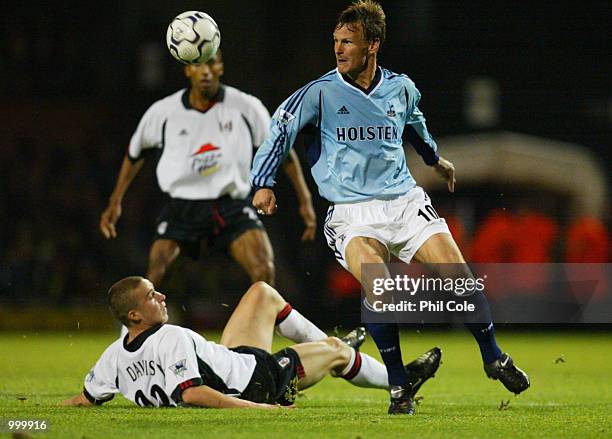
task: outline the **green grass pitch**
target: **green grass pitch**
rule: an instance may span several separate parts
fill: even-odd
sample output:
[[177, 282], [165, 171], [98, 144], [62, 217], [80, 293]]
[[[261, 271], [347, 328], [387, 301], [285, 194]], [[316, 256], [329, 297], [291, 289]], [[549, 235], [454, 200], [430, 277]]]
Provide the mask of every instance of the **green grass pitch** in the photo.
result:
[[[391, 417], [385, 414], [388, 405], [386, 392], [356, 388], [339, 379], [327, 378], [317, 386], [306, 391], [298, 400], [296, 409], [275, 411], [188, 409], [140, 409], [119, 396], [105, 406], [92, 408], [65, 408], [56, 406], [63, 399], [80, 391], [85, 374], [114, 336], [110, 333], [8, 333], [0, 334], [0, 417], [5, 425], [0, 428], [0, 437], [11, 437], [6, 431], [6, 421], [10, 419], [47, 419], [50, 429], [44, 433], [29, 431], [32, 437], [83, 438], [215, 438], [240, 437], [383, 438], [482, 437], [529, 437], [612, 438], [612, 338], [609, 333], [561, 332], [556, 333], [500, 332], [498, 338], [501, 344], [530, 375], [533, 386], [518, 398], [507, 392], [500, 383], [485, 378], [477, 347], [466, 331], [406, 331], [401, 340], [406, 361], [437, 344], [443, 349], [443, 363], [435, 378], [422, 387], [419, 395], [423, 397], [414, 416]], [[374, 344], [369, 338], [362, 350], [377, 357]], [[285, 346], [284, 340], [277, 340], [275, 347]], [[204, 334], [216, 340], [219, 334]], [[501, 401], [510, 403], [502, 408]]]

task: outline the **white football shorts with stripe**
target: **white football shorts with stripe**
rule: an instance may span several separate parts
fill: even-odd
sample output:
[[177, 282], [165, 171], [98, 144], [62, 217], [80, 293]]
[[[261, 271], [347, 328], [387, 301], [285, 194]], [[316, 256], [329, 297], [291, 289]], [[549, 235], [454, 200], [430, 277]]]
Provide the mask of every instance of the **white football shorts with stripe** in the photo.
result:
[[391, 199], [372, 199], [360, 202], [336, 204], [329, 206], [324, 227], [324, 233], [328, 244], [340, 264], [348, 270], [345, 254], [346, 248], [351, 239], [358, 236], [373, 238], [385, 245], [390, 252], [404, 262], [409, 263], [417, 251], [428, 238], [438, 233], [450, 234], [446, 221], [439, 216], [431, 204], [431, 199], [421, 187], [416, 186], [405, 194]]

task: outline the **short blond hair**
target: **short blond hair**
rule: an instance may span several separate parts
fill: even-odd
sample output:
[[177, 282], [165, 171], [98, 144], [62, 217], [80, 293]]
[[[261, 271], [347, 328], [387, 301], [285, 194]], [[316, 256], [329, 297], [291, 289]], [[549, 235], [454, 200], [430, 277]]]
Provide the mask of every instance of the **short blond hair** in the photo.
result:
[[377, 41], [382, 45], [386, 36], [386, 17], [381, 5], [373, 0], [357, 0], [344, 10], [340, 14], [336, 25], [336, 29], [343, 27], [341, 26], [360, 23], [364, 31], [365, 37], [368, 42]]

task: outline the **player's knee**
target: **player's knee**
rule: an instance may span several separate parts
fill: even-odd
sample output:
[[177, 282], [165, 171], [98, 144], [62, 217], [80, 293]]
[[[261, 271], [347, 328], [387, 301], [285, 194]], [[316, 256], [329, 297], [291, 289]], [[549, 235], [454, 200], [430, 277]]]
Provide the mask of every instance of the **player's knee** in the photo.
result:
[[155, 270], [160, 270], [164, 271], [178, 256], [180, 251], [178, 246], [174, 243], [168, 244], [160, 244], [159, 245], [157, 241], [153, 246], [150, 253], [149, 258], [149, 265], [150, 269]]
[[323, 341], [328, 347], [330, 359], [330, 373], [334, 376], [338, 376], [351, 359], [351, 348], [343, 342], [338, 337], [329, 337], [323, 340]]
[[269, 284], [273, 284], [275, 275], [275, 269], [274, 265], [272, 261], [267, 259], [262, 259], [255, 262], [252, 266], [250, 272], [251, 277], [253, 281], [261, 281], [265, 282]]
[[461, 253], [456, 249], [452, 248], [448, 248], [442, 255], [442, 263], [461, 264], [465, 264], [465, 261]]
[[329, 347], [330, 351], [334, 353], [340, 358], [346, 356], [350, 356], [350, 348], [343, 342], [337, 337], [329, 337], [323, 340]]
[[274, 288], [264, 281], [257, 281], [248, 290], [247, 294], [251, 299], [255, 301], [261, 306], [266, 306], [273, 303], [280, 302], [284, 303], [284, 299], [282, 297]]
[[147, 278], [156, 285], [160, 283], [164, 276], [171, 261], [161, 258], [152, 258], [149, 262], [147, 273]]

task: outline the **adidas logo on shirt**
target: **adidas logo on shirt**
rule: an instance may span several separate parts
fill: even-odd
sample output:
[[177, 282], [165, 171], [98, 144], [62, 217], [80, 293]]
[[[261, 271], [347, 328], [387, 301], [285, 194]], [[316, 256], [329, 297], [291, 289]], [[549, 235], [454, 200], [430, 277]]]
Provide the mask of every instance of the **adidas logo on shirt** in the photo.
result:
[[180, 136], [188, 135], [188, 134], [187, 130], [183, 128], [179, 133]]
[[338, 108], [337, 114], [350, 114], [349, 110], [343, 105], [339, 110]]

